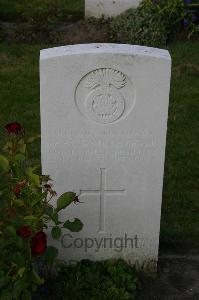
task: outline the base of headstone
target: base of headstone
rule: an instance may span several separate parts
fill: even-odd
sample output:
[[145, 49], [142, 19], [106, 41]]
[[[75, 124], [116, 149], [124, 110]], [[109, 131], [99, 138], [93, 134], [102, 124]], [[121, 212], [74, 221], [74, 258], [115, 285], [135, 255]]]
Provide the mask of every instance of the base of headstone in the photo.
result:
[[85, 0], [85, 15], [88, 19], [88, 17], [92, 17], [99, 18], [103, 16], [107, 18], [108, 17], [114, 17], [131, 8], [136, 8], [142, 0]]

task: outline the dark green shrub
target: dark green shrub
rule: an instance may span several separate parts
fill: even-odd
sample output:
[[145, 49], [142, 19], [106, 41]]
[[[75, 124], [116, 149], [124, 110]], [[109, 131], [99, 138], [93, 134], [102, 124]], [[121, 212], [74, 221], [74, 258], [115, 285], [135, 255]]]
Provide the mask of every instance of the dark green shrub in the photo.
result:
[[56, 299], [73, 300], [108, 300], [112, 299], [117, 300], [126, 300], [135, 299], [137, 286], [138, 286], [138, 281], [136, 273], [134, 269], [122, 260], [111, 261], [97, 262], [93, 262], [85, 260], [74, 266], [63, 266], [56, 281]]
[[146, 0], [141, 3], [137, 9], [131, 9], [110, 21], [109, 28], [110, 35], [113, 41], [117, 42], [121, 42], [133, 44], [137, 44], [157, 47], [164, 46], [168, 40], [177, 32], [182, 28], [182, 21], [185, 17], [187, 13], [183, 0]]
[[199, 5], [198, 0], [184, 0], [185, 6], [185, 16], [183, 20], [183, 24], [188, 34], [188, 38], [192, 37], [193, 36], [198, 36], [199, 32]]
[[143, 3], [136, 9], [131, 9], [122, 14], [114, 19], [110, 23], [110, 34], [113, 41], [118, 42], [134, 44], [153, 46], [160, 46], [166, 43], [166, 30], [164, 24], [162, 24], [161, 16], [158, 14], [156, 14], [156, 8], [148, 3]]

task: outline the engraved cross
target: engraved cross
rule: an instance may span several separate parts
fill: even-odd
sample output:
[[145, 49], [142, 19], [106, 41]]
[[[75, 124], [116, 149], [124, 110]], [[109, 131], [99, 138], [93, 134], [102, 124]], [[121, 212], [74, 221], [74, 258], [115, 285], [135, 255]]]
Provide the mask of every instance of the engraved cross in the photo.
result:
[[100, 185], [99, 189], [87, 190], [80, 189], [80, 196], [87, 195], [85, 194], [92, 195], [99, 195], [100, 197], [100, 207], [99, 226], [99, 231], [97, 232], [101, 233], [105, 232], [105, 227], [106, 223], [105, 219], [106, 203], [106, 195], [124, 195], [125, 193], [125, 189], [121, 189], [119, 190], [115, 189], [111, 190], [112, 189], [107, 189], [107, 182], [106, 184], [107, 176], [107, 169], [105, 168], [100, 168]]

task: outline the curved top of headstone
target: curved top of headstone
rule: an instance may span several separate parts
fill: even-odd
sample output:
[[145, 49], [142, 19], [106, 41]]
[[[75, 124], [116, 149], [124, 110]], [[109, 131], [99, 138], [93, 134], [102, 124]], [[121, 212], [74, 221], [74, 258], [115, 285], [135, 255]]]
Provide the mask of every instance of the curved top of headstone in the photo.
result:
[[89, 44], [81, 44], [64, 46], [45, 49], [41, 50], [40, 53], [40, 59], [43, 60], [57, 57], [62, 56], [74, 54], [93, 53], [98, 54], [107, 53], [133, 55], [149, 56], [168, 60], [171, 60], [170, 53], [166, 50], [162, 49], [143, 46], [124, 44], [102, 43], [93, 43]]

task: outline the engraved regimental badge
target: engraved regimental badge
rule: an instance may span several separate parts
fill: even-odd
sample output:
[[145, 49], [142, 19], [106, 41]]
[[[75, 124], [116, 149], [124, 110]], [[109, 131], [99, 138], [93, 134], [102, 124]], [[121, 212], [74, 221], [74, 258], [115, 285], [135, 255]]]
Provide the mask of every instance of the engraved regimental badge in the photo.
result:
[[120, 72], [110, 69], [101, 69], [92, 72], [88, 77], [86, 81], [86, 86], [90, 91], [87, 98], [85, 100], [85, 104], [89, 117], [95, 121], [102, 123], [111, 123], [119, 118], [123, 114], [125, 107], [125, 100], [122, 94], [119, 89], [123, 88], [126, 84], [126, 76]]
[[[80, 111], [88, 118], [96, 122], [104, 124], [112, 123], [121, 118], [124, 113], [128, 108], [125, 97], [125, 93], [123, 93], [123, 89], [129, 84], [126, 75], [119, 71], [109, 68], [101, 68], [93, 71], [87, 74], [80, 82], [77, 88], [76, 93], [76, 103]], [[132, 99], [131, 107], [134, 100]], [[82, 90], [82, 93], [79, 91]]]

